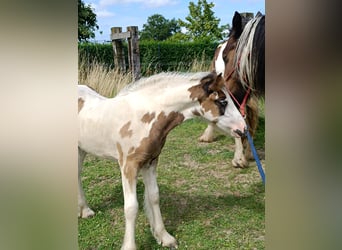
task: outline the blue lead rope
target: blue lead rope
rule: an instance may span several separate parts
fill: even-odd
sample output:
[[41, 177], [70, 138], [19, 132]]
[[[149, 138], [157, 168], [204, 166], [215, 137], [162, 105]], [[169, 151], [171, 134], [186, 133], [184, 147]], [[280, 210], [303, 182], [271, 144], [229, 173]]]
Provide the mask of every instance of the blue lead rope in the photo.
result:
[[257, 165], [258, 169], [264, 185], [265, 185], [265, 174], [264, 172], [260, 161], [258, 155], [254, 146], [253, 140], [249, 132], [248, 128], [246, 128], [245, 132], [247, 136], [251, 149]]

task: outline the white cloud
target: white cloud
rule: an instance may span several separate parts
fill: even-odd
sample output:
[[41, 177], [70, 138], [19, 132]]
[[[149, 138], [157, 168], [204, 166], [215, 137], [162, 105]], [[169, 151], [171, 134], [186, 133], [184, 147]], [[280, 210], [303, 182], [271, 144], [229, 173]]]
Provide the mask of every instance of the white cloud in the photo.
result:
[[116, 15], [114, 13], [107, 10], [98, 10], [100, 11], [95, 11], [98, 18], [99, 17], [112, 17]]
[[159, 7], [163, 6], [172, 5], [176, 3], [178, 1], [174, 0], [100, 0], [99, 3], [100, 6], [109, 6], [119, 4], [128, 4], [133, 3], [142, 4], [148, 7]]
[[97, 16], [97, 17], [101, 18], [106, 17], [111, 17], [115, 16], [115, 13], [112, 12], [107, 10], [107, 9], [100, 5], [102, 4], [98, 3], [100, 4], [92, 3], [84, 2], [87, 4], [89, 4], [94, 11]]

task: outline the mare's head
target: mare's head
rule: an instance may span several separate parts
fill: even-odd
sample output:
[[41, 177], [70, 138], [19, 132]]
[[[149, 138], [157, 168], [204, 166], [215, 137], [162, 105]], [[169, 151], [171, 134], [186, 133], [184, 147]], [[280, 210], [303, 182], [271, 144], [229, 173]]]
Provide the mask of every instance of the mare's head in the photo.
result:
[[233, 103], [232, 99], [228, 93], [224, 84], [224, 80], [221, 74], [217, 74], [214, 70], [213, 72], [203, 77], [198, 84], [189, 88], [190, 96], [193, 100], [197, 100], [200, 104], [198, 109], [193, 110], [193, 115], [200, 116], [206, 120], [215, 124], [222, 132], [230, 134], [235, 137], [240, 137], [244, 131], [246, 124], [242, 116], [238, 110]]
[[226, 87], [235, 98], [233, 100], [236, 107], [239, 108], [240, 103], [241, 104], [246, 93], [246, 91], [238, 77], [235, 71], [234, 62], [235, 62], [236, 50], [237, 44], [243, 30], [242, 17], [238, 12], [235, 12], [232, 22], [232, 27], [229, 34], [228, 40], [218, 46], [215, 52], [214, 58], [211, 65], [212, 70], [214, 70], [219, 73], [222, 72]]
[[224, 73], [225, 84], [231, 95], [233, 96], [235, 105], [239, 108], [241, 104], [245, 103], [250, 96], [250, 92], [257, 94], [264, 94], [264, 60], [264, 15], [259, 14], [253, 19], [248, 22], [244, 28], [242, 16], [237, 12], [235, 12], [232, 22], [232, 27], [227, 41], [223, 44], [219, 46], [215, 54], [214, 61], [212, 65], [215, 70], [217, 68]]

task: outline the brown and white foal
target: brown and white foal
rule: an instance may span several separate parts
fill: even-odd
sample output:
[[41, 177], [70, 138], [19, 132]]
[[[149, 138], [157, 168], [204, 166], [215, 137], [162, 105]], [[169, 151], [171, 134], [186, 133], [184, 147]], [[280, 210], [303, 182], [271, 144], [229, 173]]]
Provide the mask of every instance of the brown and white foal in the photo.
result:
[[78, 103], [79, 135], [78, 144], [79, 172], [78, 213], [79, 217], [85, 218], [95, 214], [87, 204], [83, 190], [80, 175], [84, 158], [87, 153], [113, 160], [118, 160], [120, 166], [124, 198], [125, 232], [122, 249], [136, 249], [135, 238], [135, 223], [138, 210], [136, 187], [138, 173], [142, 174], [145, 187], [145, 207], [153, 235], [159, 243], [166, 247], [177, 248], [177, 240], [167, 232], [163, 223], [159, 205], [159, 192], [156, 177], [156, 170], [158, 159], [168, 134], [172, 129], [186, 120], [195, 117], [201, 117], [205, 120], [213, 123], [224, 133], [239, 137], [246, 125], [243, 118], [233, 103], [225, 88], [223, 78], [215, 73], [204, 72], [191, 74], [163, 73], [137, 81], [124, 89], [115, 98], [105, 98], [84, 85], [78, 85], [79, 96]]

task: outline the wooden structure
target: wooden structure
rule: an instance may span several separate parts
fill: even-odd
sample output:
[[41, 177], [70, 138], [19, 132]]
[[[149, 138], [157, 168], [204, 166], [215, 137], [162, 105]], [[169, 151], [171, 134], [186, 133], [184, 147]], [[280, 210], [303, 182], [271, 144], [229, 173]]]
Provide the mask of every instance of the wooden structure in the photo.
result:
[[125, 56], [123, 46], [123, 40], [127, 38], [128, 46], [128, 55], [129, 71], [132, 72], [133, 81], [137, 80], [141, 77], [140, 58], [139, 42], [138, 31], [138, 26], [128, 26], [126, 32], [122, 32], [122, 27], [111, 27], [111, 39], [113, 47], [114, 57], [114, 62], [116, 67], [118, 67], [121, 72], [126, 72], [126, 67]]

